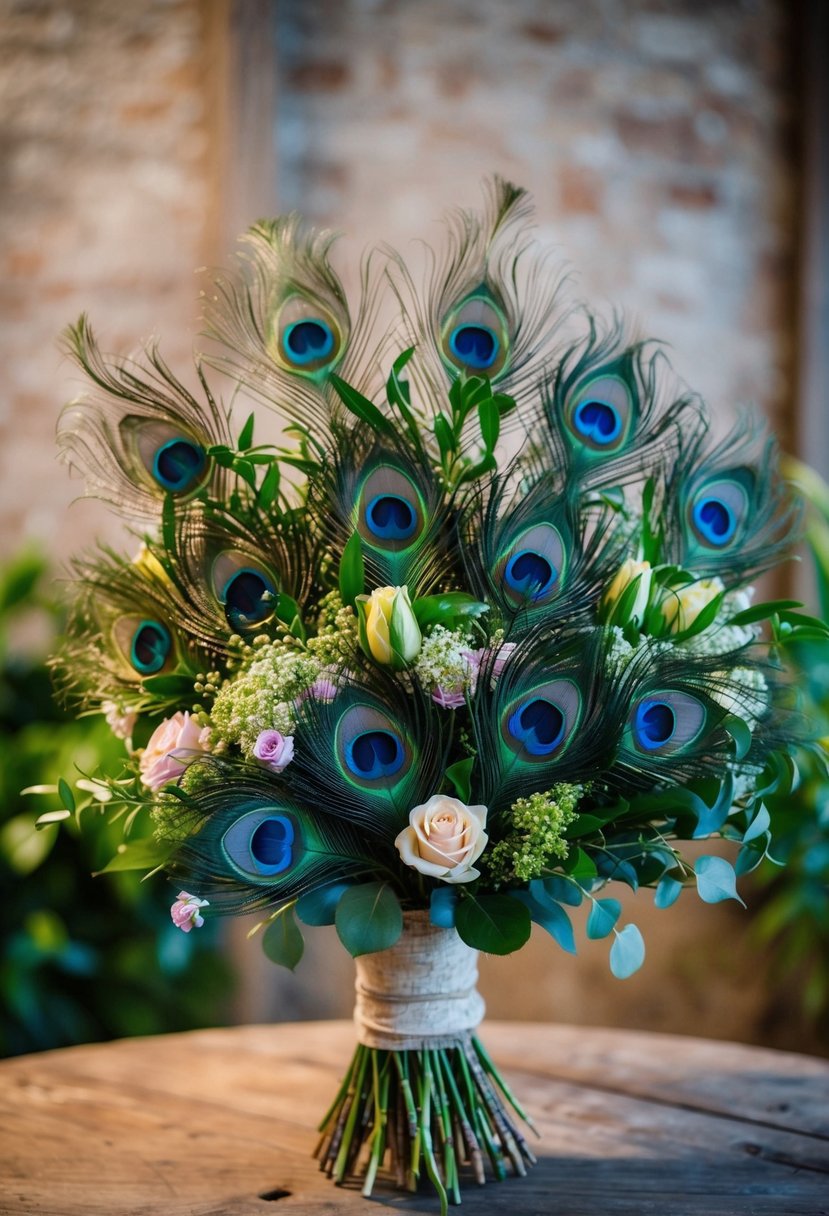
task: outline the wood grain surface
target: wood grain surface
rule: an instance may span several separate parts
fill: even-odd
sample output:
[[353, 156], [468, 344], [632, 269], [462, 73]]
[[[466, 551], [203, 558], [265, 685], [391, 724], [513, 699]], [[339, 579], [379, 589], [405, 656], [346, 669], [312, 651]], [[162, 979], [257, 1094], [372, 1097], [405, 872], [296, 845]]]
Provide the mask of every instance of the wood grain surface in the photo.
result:
[[[354, 1187], [335, 1188], [310, 1159], [318, 1123], [354, 1046], [353, 1027], [340, 1021], [225, 1029], [72, 1048], [0, 1062], [0, 1213], [51, 1216], [320, 1216], [330, 1213], [437, 1213], [433, 1194], [403, 1195], [384, 1183], [369, 1201]], [[809, 1057], [681, 1037], [557, 1026], [487, 1022], [482, 1039], [540, 1127], [539, 1164], [526, 1178], [466, 1188], [461, 1212], [471, 1216], [509, 1211], [514, 1216], [738, 1216], [829, 1216], [829, 1064]]]

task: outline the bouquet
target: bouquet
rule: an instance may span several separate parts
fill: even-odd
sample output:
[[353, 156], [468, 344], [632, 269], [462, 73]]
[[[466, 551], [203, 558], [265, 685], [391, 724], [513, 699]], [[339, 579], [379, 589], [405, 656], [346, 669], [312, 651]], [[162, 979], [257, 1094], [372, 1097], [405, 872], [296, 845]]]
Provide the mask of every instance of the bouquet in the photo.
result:
[[[442, 1203], [459, 1202], [461, 1178], [524, 1172], [534, 1159], [522, 1129], [528, 1123], [476, 1033], [484, 1008], [475, 987], [477, 954], [517, 951], [537, 924], [565, 951], [576, 951], [568, 909], [588, 902], [587, 936], [609, 939], [611, 971], [622, 979], [642, 965], [645, 944], [608, 885], [652, 888], [662, 909], [692, 885], [705, 903], [737, 897], [735, 880], [770, 854], [768, 796], [796, 781], [790, 748], [806, 735], [782, 658], [789, 641], [826, 633], [791, 601], [753, 604], [751, 580], [784, 558], [799, 514], [778, 471], [775, 443], [747, 416], [723, 440], [712, 437], [702, 403], [674, 381], [659, 349], [562, 302], [559, 280], [531, 240], [525, 192], [495, 178], [481, 214], [456, 213], [421, 282], [390, 250], [365, 260], [360, 303], [353, 313], [329, 260], [331, 234], [308, 232], [296, 216], [255, 224], [235, 272], [214, 274], [203, 294], [209, 350], [197, 363], [198, 398], [177, 379], [152, 344], [138, 360], [103, 357], [85, 317], [68, 331], [68, 346], [92, 386], [61, 415], [62, 456], [131, 525], [131, 554], [103, 550], [75, 561], [76, 603], [65, 648], [53, 662], [62, 690], [86, 712], [103, 713], [127, 746], [123, 773], [85, 775], [44, 823], [94, 808], [123, 820], [124, 842], [108, 868], [162, 870], [175, 882], [174, 922], [187, 933], [214, 914], [262, 912], [257, 928], [269, 958], [293, 969], [304, 950], [300, 926], [332, 924], [357, 963], [357, 1050], [321, 1129], [319, 1164], [339, 1182], [361, 1173], [367, 1195], [385, 1161], [402, 1188], [427, 1174]], [[256, 443], [253, 412], [238, 428], [210, 386], [206, 366], [285, 420], [282, 446]], [[735, 843], [736, 867], [715, 851], [688, 862], [679, 843], [714, 836]]]

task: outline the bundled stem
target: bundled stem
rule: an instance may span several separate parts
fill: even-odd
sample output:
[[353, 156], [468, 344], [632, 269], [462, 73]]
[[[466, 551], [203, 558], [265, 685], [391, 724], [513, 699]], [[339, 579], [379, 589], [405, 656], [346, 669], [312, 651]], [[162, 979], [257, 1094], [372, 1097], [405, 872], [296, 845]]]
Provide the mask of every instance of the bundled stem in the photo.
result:
[[452, 1046], [394, 1051], [358, 1045], [338, 1094], [320, 1126], [321, 1138], [315, 1153], [321, 1167], [338, 1185], [355, 1175], [363, 1178], [363, 1195], [370, 1196], [386, 1156], [397, 1187], [414, 1191], [425, 1172], [439, 1198], [443, 1216], [449, 1203], [460, 1204], [461, 1171], [465, 1169], [478, 1184], [486, 1183], [485, 1157], [489, 1159], [492, 1176], [501, 1181], [511, 1169], [520, 1176], [536, 1160], [508, 1107], [535, 1132], [535, 1126], [516, 1102], [478, 1038], [468, 1034]]

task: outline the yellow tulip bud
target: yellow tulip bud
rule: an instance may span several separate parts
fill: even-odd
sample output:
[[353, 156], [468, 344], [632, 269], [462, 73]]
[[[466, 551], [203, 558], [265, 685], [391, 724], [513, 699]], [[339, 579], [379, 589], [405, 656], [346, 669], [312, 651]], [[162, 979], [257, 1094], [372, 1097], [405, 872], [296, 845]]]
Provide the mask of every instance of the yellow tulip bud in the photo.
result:
[[357, 606], [362, 625], [361, 634], [367, 652], [378, 663], [399, 668], [404, 667], [416, 657], [421, 649], [422, 637], [412, 606], [407, 587], [386, 586], [374, 590], [371, 595], [358, 597]]
[[698, 579], [694, 582], [667, 592], [661, 606], [663, 615], [672, 633], [679, 633], [689, 628], [707, 605], [724, 591], [724, 584], [719, 577]]
[[620, 566], [603, 597], [603, 603], [608, 612], [612, 611], [634, 579], [639, 579], [637, 590], [630, 614], [641, 619], [647, 607], [650, 595], [653, 574], [650, 562], [628, 558]]

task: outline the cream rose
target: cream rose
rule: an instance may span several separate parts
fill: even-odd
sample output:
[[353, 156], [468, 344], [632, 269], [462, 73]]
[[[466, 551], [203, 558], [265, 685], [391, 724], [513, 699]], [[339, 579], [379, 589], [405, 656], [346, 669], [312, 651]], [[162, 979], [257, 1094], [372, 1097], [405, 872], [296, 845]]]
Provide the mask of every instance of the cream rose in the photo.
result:
[[404, 863], [424, 874], [449, 883], [463, 883], [479, 878], [479, 872], [472, 867], [488, 843], [488, 837], [484, 830], [488, 808], [482, 805], [468, 806], [457, 799], [444, 795], [434, 795], [428, 802], [412, 809], [409, 816], [409, 825], [396, 837], [395, 844]]
[[679, 633], [690, 627], [705, 607], [725, 590], [724, 585], [719, 577], [698, 580], [669, 592], [661, 605], [663, 615], [672, 633]]
[[162, 722], [150, 738], [140, 760], [140, 772], [142, 783], [150, 789], [157, 790], [167, 783], [177, 780], [191, 761], [199, 754], [209, 751], [210, 731], [208, 727], [201, 728], [188, 712], [179, 712]]

